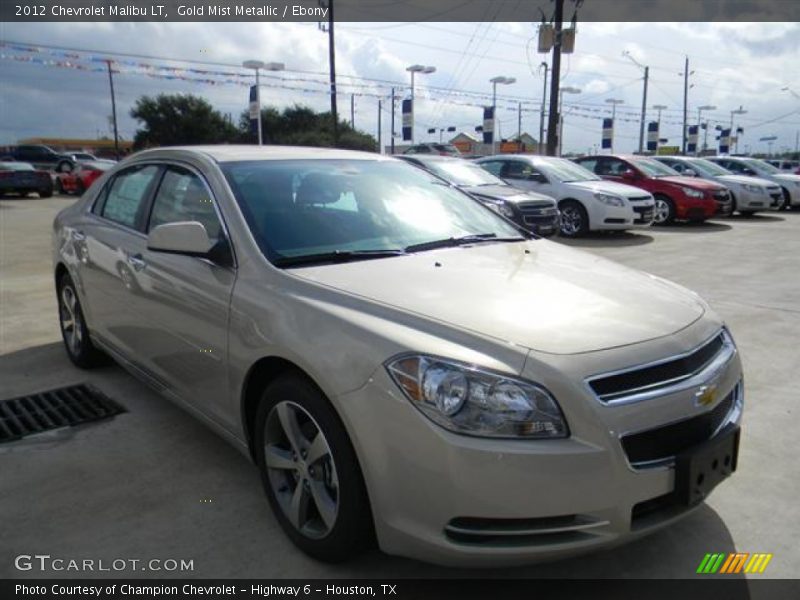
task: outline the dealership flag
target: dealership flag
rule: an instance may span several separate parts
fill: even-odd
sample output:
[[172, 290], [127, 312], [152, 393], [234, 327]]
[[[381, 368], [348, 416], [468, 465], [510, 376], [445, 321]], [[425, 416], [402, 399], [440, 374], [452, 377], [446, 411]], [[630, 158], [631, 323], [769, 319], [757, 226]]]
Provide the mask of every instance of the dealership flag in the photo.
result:
[[402, 101], [402, 139], [405, 141], [411, 141], [413, 138], [413, 99], [406, 99]]
[[602, 126], [602, 140], [601, 149], [611, 149], [613, 144], [614, 121], [610, 118], [604, 118]]
[[483, 114], [483, 142], [486, 144], [492, 144], [494, 136], [494, 126], [495, 122], [494, 113], [494, 107], [485, 107]]
[[257, 136], [258, 130], [258, 114], [260, 110], [257, 86], [251, 86], [249, 94], [249, 116], [251, 133]]
[[688, 128], [687, 153], [690, 154], [695, 154], [697, 151], [698, 133], [699, 127], [696, 125], [690, 125]]
[[719, 150], [719, 154], [725, 154], [729, 153], [730, 149], [731, 137], [731, 128], [722, 129], [720, 133]]
[[651, 152], [656, 152], [658, 147], [659, 135], [659, 121], [648, 123], [647, 150]]

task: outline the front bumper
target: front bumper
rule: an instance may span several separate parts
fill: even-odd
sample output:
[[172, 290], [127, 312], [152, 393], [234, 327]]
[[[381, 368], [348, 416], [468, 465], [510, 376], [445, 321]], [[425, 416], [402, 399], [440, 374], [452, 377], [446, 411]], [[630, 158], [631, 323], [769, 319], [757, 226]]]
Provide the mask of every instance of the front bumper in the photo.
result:
[[741, 188], [736, 195], [736, 208], [740, 211], [753, 211], [778, 210], [782, 207], [784, 200], [782, 191], [778, 188], [777, 192], [765, 194], [752, 192]]
[[632, 203], [622, 207], [613, 207], [609, 206], [595, 207], [595, 211], [589, 213], [590, 226], [591, 230], [625, 230], [651, 227], [655, 214], [655, 202], [644, 203], [640, 202]]
[[[627, 432], [654, 429], [700, 412], [691, 407], [694, 389], [677, 391], [643, 402], [610, 406], [602, 404], [588, 389], [583, 375], [570, 383], [564, 381], [564, 371], [540, 372], [540, 380], [559, 400], [572, 432], [569, 439], [529, 441], [478, 438], [455, 434], [435, 425], [413, 407], [381, 367], [364, 387], [336, 399], [361, 463], [372, 506], [379, 543], [385, 552], [447, 565], [480, 566], [513, 565], [563, 557], [622, 543], [667, 525], [693, 509], [671, 501], [675, 486], [675, 465], [661, 464], [645, 468], [632, 466], [620, 440]], [[736, 353], [714, 377], [721, 395], [741, 394], [741, 367]], [[726, 421], [738, 426], [741, 416], [741, 397], [736, 408], [725, 415]], [[678, 345], [696, 342], [698, 338], [684, 334]]]

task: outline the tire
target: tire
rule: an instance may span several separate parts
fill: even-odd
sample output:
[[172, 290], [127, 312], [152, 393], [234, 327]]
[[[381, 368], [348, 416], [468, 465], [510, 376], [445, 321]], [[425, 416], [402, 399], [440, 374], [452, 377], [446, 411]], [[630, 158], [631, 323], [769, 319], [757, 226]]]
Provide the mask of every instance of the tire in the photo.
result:
[[784, 199], [784, 202], [780, 209], [781, 210], [791, 211], [793, 208], [791, 204], [791, 197], [789, 191], [785, 188], [781, 187]]
[[109, 358], [92, 344], [89, 332], [74, 284], [68, 274], [64, 274], [58, 281], [57, 288], [57, 296], [59, 311], [59, 323], [66, 351], [71, 361], [80, 368], [87, 369], [109, 363]]
[[740, 211], [740, 215], [743, 217], [748, 218], [752, 218], [756, 211], [752, 211], [749, 210], [745, 211]]
[[45, 189], [38, 192], [40, 198], [49, 198], [53, 196], [53, 189], [54, 188], [50, 187]]
[[560, 235], [564, 237], [571, 238], [579, 237], [585, 235], [589, 230], [589, 220], [588, 215], [583, 205], [574, 200], [564, 200], [558, 205], [561, 212], [561, 224]]
[[737, 210], [737, 201], [735, 196], [731, 191], [730, 195], [731, 199], [731, 210], [729, 214], [729, 216], [733, 216], [734, 214]]
[[676, 211], [674, 203], [669, 197], [662, 195], [655, 195], [655, 211], [653, 225], [664, 225], [673, 223], [676, 216]]
[[86, 189], [82, 181], [78, 178], [76, 184], [76, 195], [81, 196], [85, 193]]
[[61, 178], [56, 178], [55, 185], [55, 192], [60, 195], [63, 195], [64, 193], [63, 185], [60, 179]]
[[[290, 373], [275, 380], [265, 388], [257, 413], [255, 435], [256, 458], [265, 491], [274, 513], [283, 530], [299, 549], [312, 557], [325, 562], [340, 562], [351, 558], [371, 546], [374, 539], [371, 511], [357, 457], [347, 434], [338, 416], [326, 398], [311, 381], [299, 374]], [[312, 461], [307, 460], [312, 454], [317, 457]], [[266, 448], [270, 448], [268, 465]]]
[[74, 165], [71, 161], [67, 160], [62, 160], [57, 163], [55, 170], [58, 172], [63, 172], [62, 170], [65, 165], [68, 165], [74, 169]]

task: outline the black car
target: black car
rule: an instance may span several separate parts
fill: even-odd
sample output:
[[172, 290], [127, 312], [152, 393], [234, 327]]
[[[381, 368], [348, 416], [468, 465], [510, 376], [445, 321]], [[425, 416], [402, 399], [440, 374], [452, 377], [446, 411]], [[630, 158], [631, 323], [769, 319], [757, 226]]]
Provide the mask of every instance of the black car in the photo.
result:
[[532, 232], [544, 237], [554, 236], [560, 229], [560, 214], [555, 200], [548, 196], [528, 191], [522, 191], [509, 185], [471, 161], [453, 157], [437, 156], [404, 155], [396, 157], [426, 170], [471, 195], [496, 212]]
[[67, 166], [74, 166], [75, 160], [68, 154], [59, 153], [48, 147], [43, 145], [20, 145], [10, 147], [0, 148], [0, 161], [17, 161], [29, 163], [38, 169], [55, 170], [61, 172]]
[[10, 193], [19, 194], [23, 197], [30, 193], [38, 193], [40, 197], [45, 198], [53, 195], [53, 182], [49, 172], [37, 170], [29, 163], [15, 162], [0, 162], [0, 196]]

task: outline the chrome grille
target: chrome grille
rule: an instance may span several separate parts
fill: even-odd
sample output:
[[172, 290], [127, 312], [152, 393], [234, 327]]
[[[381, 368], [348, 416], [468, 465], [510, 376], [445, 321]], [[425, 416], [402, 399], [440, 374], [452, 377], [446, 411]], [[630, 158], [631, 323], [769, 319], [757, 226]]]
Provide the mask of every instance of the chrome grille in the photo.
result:
[[725, 329], [697, 348], [687, 353], [651, 363], [611, 373], [602, 374], [588, 378], [587, 383], [598, 399], [605, 404], [631, 402], [646, 399], [664, 392], [668, 387], [670, 392], [681, 383], [692, 383], [693, 378], [717, 363], [725, 364], [735, 354], [735, 345]]

